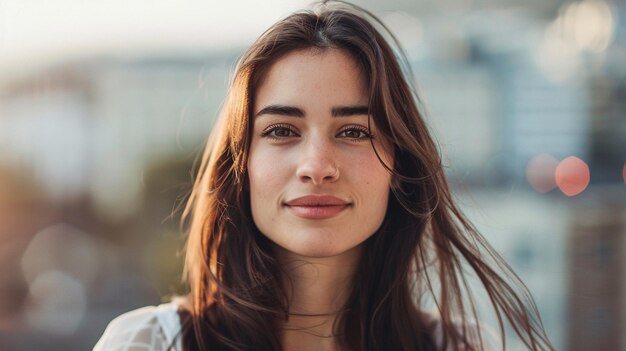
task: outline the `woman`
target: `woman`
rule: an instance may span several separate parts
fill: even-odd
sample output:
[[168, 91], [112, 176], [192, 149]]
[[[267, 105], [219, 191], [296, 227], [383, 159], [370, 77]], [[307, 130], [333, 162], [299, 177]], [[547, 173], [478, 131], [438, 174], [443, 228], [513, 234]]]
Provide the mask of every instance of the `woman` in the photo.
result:
[[[436, 147], [418, 110], [416, 98], [387, 39], [376, 29], [385, 27], [371, 14], [350, 4], [324, 2], [314, 11], [298, 12], [274, 24], [248, 49], [239, 62], [227, 101], [211, 134], [183, 218], [190, 218], [184, 275], [192, 288], [187, 299], [131, 312], [113, 320], [95, 350], [131, 349], [134, 344], [154, 350], [475, 350], [504, 348], [505, 344], [489, 345], [489, 336], [478, 327], [465, 272], [468, 266], [482, 283], [498, 317], [502, 334], [507, 322], [527, 347], [533, 350], [552, 350], [526, 289], [459, 211], [451, 196]], [[425, 313], [422, 300], [430, 296], [436, 303], [437, 314]], [[485, 256], [494, 260], [495, 266], [486, 263]]]

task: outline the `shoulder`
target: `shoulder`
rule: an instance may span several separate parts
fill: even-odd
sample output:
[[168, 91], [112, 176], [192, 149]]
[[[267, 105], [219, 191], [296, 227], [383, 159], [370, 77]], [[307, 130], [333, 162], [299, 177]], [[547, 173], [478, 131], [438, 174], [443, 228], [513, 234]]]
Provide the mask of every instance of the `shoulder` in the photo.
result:
[[[473, 349], [485, 351], [497, 351], [501, 346], [501, 342], [500, 338], [493, 328], [472, 319], [466, 319], [464, 328], [461, 319], [454, 319], [453, 322], [454, 329], [459, 336], [465, 333], [472, 344]], [[424, 313], [423, 316], [432, 333], [435, 344], [438, 348], [444, 347], [444, 341], [446, 333], [442, 320], [438, 313]], [[455, 350], [452, 344], [448, 342], [448, 344], [444, 351], [450, 351]], [[462, 346], [459, 350], [466, 350]], [[482, 349], [481, 347], [482, 340]]]
[[144, 350], [180, 350], [180, 322], [178, 314], [179, 302], [175, 300], [174, 301], [156, 306], [149, 306], [140, 308], [123, 314], [112, 320], [106, 328], [100, 339], [94, 347], [93, 351], [100, 351], [117, 350], [121, 351], [141, 349]]

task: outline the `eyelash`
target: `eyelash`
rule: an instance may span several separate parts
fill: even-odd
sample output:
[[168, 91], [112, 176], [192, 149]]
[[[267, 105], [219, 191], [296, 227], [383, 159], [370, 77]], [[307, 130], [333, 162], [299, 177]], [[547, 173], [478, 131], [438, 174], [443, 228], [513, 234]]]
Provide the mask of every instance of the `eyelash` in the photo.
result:
[[[295, 134], [295, 136], [299, 136], [292, 126], [285, 124], [275, 124], [269, 126], [261, 133], [261, 137], [266, 137], [271, 139], [278, 140], [286, 138], [293, 136], [294, 135], [284, 136], [277, 136], [272, 134], [279, 130], [287, 131], [287, 132]], [[359, 137], [355, 138], [346, 136], [346, 138], [356, 141], [363, 141], [369, 139], [374, 139], [374, 134], [369, 131], [368, 128], [361, 126], [348, 126], [339, 131], [338, 135], [347, 131], [356, 131], [362, 133], [364, 137]]]
[[347, 131], [355, 131], [360, 132], [365, 136], [361, 137], [354, 138], [350, 137], [346, 137], [348, 138], [357, 141], [363, 141], [367, 139], [373, 139], [375, 135], [371, 133], [368, 128], [361, 126], [349, 126], [340, 130], [339, 134], [344, 133]]
[[285, 124], [275, 124], [269, 126], [261, 133], [261, 137], [267, 137], [271, 139], [275, 139], [276, 140], [286, 138], [286, 136], [278, 136], [271, 134], [278, 130], [282, 130], [287, 131], [296, 135], [297, 136], [298, 135], [294, 129], [289, 125]]

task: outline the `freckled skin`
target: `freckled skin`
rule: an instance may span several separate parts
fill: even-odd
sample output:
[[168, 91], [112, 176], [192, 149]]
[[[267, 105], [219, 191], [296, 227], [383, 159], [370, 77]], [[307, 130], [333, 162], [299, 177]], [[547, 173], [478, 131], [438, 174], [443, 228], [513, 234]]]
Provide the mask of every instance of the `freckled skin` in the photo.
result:
[[[365, 80], [355, 60], [348, 54], [338, 49], [327, 49], [323, 51], [307, 50], [294, 51], [279, 59], [272, 65], [255, 93], [254, 115], [269, 105], [295, 106], [304, 111], [304, 119], [276, 114], [265, 114], [255, 118], [248, 163], [251, 208], [254, 221], [259, 230], [279, 247], [298, 256], [313, 257], [327, 257], [339, 255], [357, 247], [379, 228], [386, 212], [391, 176], [380, 163], [367, 137], [354, 138], [346, 136], [345, 129], [356, 126], [367, 127], [368, 123], [366, 114], [332, 118], [331, 109], [338, 106], [368, 106], [368, 96]], [[324, 194], [336, 196], [349, 201], [351, 205], [335, 217], [314, 220], [297, 217], [283, 205], [286, 201], [309, 194]], [[386, 165], [393, 166], [393, 158], [381, 144], [379, 138], [374, 137], [374, 142]], [[284, 126], [271, 135], [281, 134], [279, 138], [273, 139], [263, 133], [278, 125]], [[372, 120], [373, 135], [377, 134]], [[350, 135], [365, 135], [352, 131]]]

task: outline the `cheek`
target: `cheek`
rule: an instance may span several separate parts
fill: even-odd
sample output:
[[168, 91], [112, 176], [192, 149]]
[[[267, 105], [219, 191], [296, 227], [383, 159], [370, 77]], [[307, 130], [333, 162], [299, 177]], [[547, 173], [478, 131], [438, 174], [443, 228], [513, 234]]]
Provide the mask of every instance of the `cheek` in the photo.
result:
[[252, 206], [263, 206], [276, 197], [276, 195], [282, 193], [281, 189], [287, 182], [287, 161], [266, 148], [251, 148], [247, 164], [248, 180]]
[[[384, 168], [372, 150], [371, 154], [353, 158], [350, 162], [351, 170], [349, 176], [350, 182], [353, 186], [353, 190], [364, 211], [366, 217], [374, 223], [382, 222], [387, 209], [388, 198], [390, 193], [391, 181], [391, 174]], [[389, 161], [389, 157], [382, 158], [390, 168], [393, 166]], [[381, 154], [381, 157], [385, 156]]]
[[[361, 154], [355, 154], [347, 155], [347, 161], [351, 170], [349, 170], [357, 180], [368, 188], [377, 190], [382, 189], [386, 189], [390, 187], [391, 179], [391, 175], [375, 154], [373, 150], [367, 150], [369, 151]], [[381, 151], [381, 148], [377, 148], [379, 154], [385, 165], [391, 169], [393, 169], [393, 158]]]
[[267, 193], [267, 188], [262, 186], [266, 181], [268, 177], [268, 170], [266, 169], [268, 162], [257, 151], [253, 151], [252, 148], [247, 163], [249, 191], [249, 198], [253, 221], [257, 227], [263, 227], [265, 223], [259, 223], [258, 219], [268, 217], [262, 213], [268, 207], [263, 205], [266, 201]]
[[248, 165], [247, 163], [248, 171], [248, 180], [250, 185], [250, 189], [251, 201], [254, 202], [262, 193], [264, 188], [261, 186], [269, 177], [269, 171], [267, 168], [268, 161], [264, 159], [263, 155], [256, 152], [251, 152], [249, 156]]

